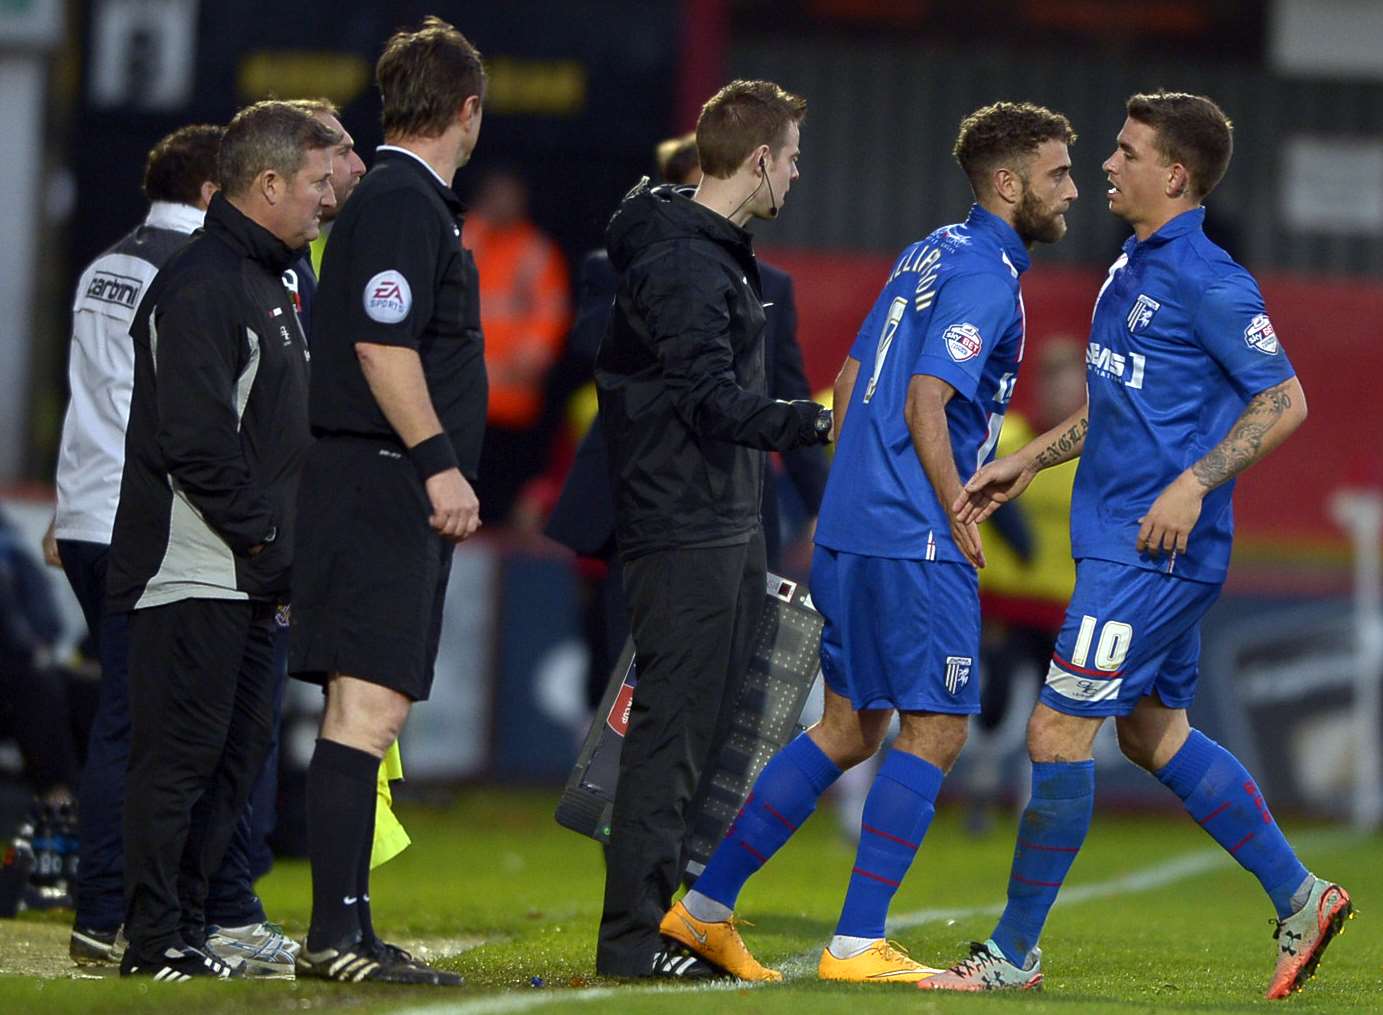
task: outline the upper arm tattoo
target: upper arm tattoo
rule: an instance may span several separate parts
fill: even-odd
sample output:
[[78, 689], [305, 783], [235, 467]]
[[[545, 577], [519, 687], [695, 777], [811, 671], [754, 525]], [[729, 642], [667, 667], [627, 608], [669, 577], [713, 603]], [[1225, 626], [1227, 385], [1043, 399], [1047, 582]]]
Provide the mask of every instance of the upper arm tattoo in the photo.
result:
[[1292, 404], [1291, 396], [1286, 389], [1287, 381], [1254, 396], [1227, 436], [1202, 458], [1192, 466], [1193, 475], [1209, 490], [1217, 487], [1236, 475], [1260, 457], [1265, 437]]

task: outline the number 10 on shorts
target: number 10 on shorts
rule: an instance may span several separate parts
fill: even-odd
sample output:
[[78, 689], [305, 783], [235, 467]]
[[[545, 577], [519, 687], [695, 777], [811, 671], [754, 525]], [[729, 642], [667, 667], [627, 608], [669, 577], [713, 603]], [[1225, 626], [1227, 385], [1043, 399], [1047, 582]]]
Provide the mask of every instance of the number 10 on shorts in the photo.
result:
[[[1105, 673], [1118, 670], [1125, 660], [1128, 653], [1134, 630], [1129, 624], [1110, 620], [1103, 624], [1095, 651], [1094, 668]], [[1095, 616], [1083, 615], [1070, 660], [1072, 665], [1079, 668], [1086, 668], [1090, 650], [1099, 622]]]

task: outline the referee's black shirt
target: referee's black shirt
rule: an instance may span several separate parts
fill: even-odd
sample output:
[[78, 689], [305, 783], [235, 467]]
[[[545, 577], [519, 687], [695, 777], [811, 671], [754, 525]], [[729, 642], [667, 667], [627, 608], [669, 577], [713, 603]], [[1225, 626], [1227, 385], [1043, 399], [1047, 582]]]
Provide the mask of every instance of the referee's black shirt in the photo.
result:
[[462, 205], [454, 193], [421, 159], [401, 149], [385, 146], [337, 218], [324, 256], [311, 327], [310, 421], [316, 435], [337, 434], [398, 439], [369, 389], [355, 351], [355, 342], [402, 346], [418, 351], [433, 406], [455, 449], [462, 473], [475, 479], [484, 430], [488, 389], [484, 362], [477, 273], [472, 255], [461, 247]]

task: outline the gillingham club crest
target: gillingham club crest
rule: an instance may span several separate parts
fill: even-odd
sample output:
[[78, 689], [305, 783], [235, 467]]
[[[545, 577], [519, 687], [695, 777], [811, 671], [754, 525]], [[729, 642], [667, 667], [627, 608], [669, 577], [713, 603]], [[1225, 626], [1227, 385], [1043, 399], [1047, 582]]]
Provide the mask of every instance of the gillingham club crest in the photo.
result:
[[1160, 302], [1144, 294], [1139, 294], [1132, 307], [1127, 317], [1127, 325], [1130, 332], [1134, 332], [1144, 329], [1150, 324], [1161, 305]]
[[962, 688], [967, 684], [970, 678], [973, 665], [972, 657], [947, 656], [946, 660], [945, 683], [948, 693], [954, 696]]

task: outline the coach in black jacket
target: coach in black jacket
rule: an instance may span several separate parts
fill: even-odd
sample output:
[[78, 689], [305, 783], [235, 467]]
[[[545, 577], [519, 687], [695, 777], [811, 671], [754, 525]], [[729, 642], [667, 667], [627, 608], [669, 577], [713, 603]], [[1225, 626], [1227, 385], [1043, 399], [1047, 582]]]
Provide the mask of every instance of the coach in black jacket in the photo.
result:
[[597, 970], [616, 976], [698, 976], [717, 971], [663, 942], [657, 929], [682, 871], [686, 812], [723, 715], [728, 689], [747, 668], [751, 636], [764, 597], [765, 563], [759, 516], [766, 450], [789, 450], [829, 439], [831, 413], [812, 402], [777, 402], [764, 394], [764, 316], [759, 276], [745, 222], [775, 216], [794, 178], [804, 101], [767, 82], [733, 82], [705, 104], [698, 123], [697, 143], [705, 178], [693, 197], [643, 183], [626, 197], [606, 232], [611, 260], [620, 276], [615, 310], [595, 363], [601, 419], [609, 449], [618, 548], [625, 565], [625, 585], [639, 668], [613, 811]]
[[[204, 230], [165, 264], [142, 301], [131, 329], [135, 350], [135, 380], [126, 440], [126, 459], [108, 569], [111, 608], [131, 611], [129, 667], [132, 731], [125, 819], [127, 949], [120, 973], [169, 979], [230, 975], [230, 968], [202, 951], [207, 875], [220, 861], [268, 747], [271, 727], [272, 643], [275, 603], [287, 597], [292, 559], [292, 513], [301, 461], [308, 442], [306, 344], [281, 273], [317, 234], [321, 211], [332, 205], [332, 151], [341, 135], [287, 103], [261, 102], [239, 112], [224, 134], [218, 161], [223, 190], [209, 205]], [[192, 828], [191, 811], [200, 798], [199, 819]]]

